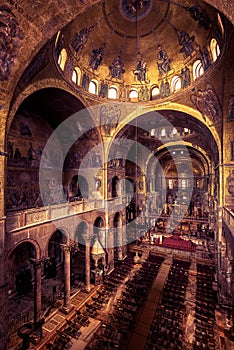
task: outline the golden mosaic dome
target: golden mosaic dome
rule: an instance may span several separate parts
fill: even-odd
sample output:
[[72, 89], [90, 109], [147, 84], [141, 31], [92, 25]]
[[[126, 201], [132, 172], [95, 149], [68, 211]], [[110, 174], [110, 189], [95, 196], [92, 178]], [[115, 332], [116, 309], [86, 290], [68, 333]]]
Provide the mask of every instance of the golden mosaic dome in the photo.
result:
[[[95, 73], [99, 78], [113, 80], [129, 85], [138, 81], [155, 84], [161, 79], [180, 73], [185, 66], [191, 66], [193, 61], [201, 56], [203, 50], [208, 44], [215, 31], [219, 31], [220, 39], [222, 35], [222, 29], [220, 25], [220, 18], [214, 8], [202, 2], [199, 6], [197, 2], [182, 0], [177, 2], [153, 0], [142, 1], [118, 0], [108, 1], [106, 0], [92, 6], [92, 8], [80, 15], [62, 31], [64, 40], [78, 67]], [[138, 76], [139, 69], [143, 70], [142, 75]]]

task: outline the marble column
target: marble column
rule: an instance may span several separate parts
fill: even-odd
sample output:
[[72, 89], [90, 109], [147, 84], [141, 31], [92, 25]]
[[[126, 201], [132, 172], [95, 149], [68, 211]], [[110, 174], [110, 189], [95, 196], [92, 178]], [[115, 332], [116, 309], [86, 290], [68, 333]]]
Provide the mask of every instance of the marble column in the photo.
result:
[[41, 307], [42, 307], [41, 296], [41, 276], [43, 260], [41, 259], [29, 259], [32, 264], [34, 268], [34, 327], [36, 327], [37, 323], [40, 319]]
[[60, 246], [62, 247], [64, 254], [64, 303], [61, 309], [61, 311], [65, 313], [66, 314], [70, 313], [70, 311], [74, 308], [71, 304], [70, 293], [70, 259], [71, 247], [68, 245], [65, 244]]
[[92, 237], [91, 235], [85, 234], [82, 236], [85, 242], [85, 291], [89, 293], [91, 288], [90, 287], [90, 244]]
[[117, 245], [118, 243], [117, 250], [117, 258], [118, 260], [122, 260], [123, 258], [123, 247], [122, 230], [122, 226], [118, 225], [116, 229], [117, 231]]
[[[6, 350], [8, 341], [8, 333], [7, 335], [8, 329], [7, 313], [8, 303], [8, 288], [9, 290], [8, 281], [8, 275], [7, 277], [8, 272], [6, 268], [5, 257], [6, 231], [5, 233], [6, 226], [5, 219], [6, 221], [5, 212], [5, 195], [6, 177], [7, 179], [6, 172], [6, 164], [7, 154], [4, 150], [4, 138], [1, 132], [2, 137], [0, 143], [1, 141], [0, 162], [0, 350]], [[1, 120], [4, 120], [4, 111], [0, 112]], [[4, 123], [3, 121], [0, 127], [2, 133], [4, 127]]]

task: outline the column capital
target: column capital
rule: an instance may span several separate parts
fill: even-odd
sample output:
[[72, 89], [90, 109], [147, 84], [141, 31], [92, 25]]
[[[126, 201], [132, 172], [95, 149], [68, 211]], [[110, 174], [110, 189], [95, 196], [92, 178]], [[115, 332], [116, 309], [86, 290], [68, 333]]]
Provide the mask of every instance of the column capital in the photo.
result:
[[83, 240], [87, 243], [90, 243], [93, 237], [93, 235], [88, 233], [86, 233], [82, 234], [82, 236]]
[[66, 244], [62, 244], [61, 242], [60, 246], [62, 249], [64, 253], [70, 253], [71, 251], [72, 246], [71, 248], [71, 246], [65, 243]]
[[42, 267], [43, 263], [44, 260], [41, 258], [39, 259], [29, 258], [30, 263], [32, 264], [35, 269]]

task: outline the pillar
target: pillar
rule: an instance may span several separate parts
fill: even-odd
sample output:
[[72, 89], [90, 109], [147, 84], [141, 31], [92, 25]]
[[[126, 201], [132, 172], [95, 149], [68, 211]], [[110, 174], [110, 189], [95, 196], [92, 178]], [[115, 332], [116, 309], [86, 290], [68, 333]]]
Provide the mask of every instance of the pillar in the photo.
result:
[[[5, 213], [5, 192], [6, 170], [6, 161], [7, 153], [0, 150], [0, 350], [7, 350], [8, 336], [7, 312], [8, 304], [8, 293], [7, 272], [5, 268], [5, 254], [4, 256], [6, 234], [5, 229], [6, 226], [5, 221], [6, 220]], [[0, 112], [2, 123], [0, 127], [0, 132], [2, 136], [1, 143], [2, 143], [1, 148], [3, 151], [4, 147], [4, 143], [3, 130], [5, 124], [4, 121], [5, 117]]]
[[35, 328], [37, 324], [40, 319], [41, 307], [42, 307], [41, 298], [41, 276], [43, 260], [41, 259], [29, 259], [32, 264], [34, 268], [34, 326]]
[[123, 247], [122, 230], [122, 226], [120, 226], [120, 222], [118, 222], [118, 225], [116, 229], [117, 231], [117, 258], [118, 260], [122, 260], [123, 258]]
[[122, 241], [123, 247], [122, 254], [123, 252], [123, 257], [124, 259], [127, 255], [127, 233], [126, 222], [124, 222], [124, 225], [122, 227]]
[[91, 288], [90, 287], [90, 249], [91, 235], [87, 234], [83, 234], [83, 236], [82, 236], [85, 242], [85, 289], [87, 293], [89, 293]]
[[64, 303], [61, 309], [61, 311], [65, 313], [66, 314], [70, 313], [70, 311], [74, 308], [71, 304], [70, 293], [70, 256], [71, 248], [70, 246], [65, 244], [61, 244], [64, 254]]

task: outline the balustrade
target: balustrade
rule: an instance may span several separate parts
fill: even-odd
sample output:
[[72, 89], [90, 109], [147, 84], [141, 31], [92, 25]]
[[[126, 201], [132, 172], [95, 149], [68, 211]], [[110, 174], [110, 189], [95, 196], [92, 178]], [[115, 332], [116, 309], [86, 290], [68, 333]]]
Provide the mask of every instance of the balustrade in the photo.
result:
[[10, 233], [9, 232], [26, 227], [28, 227], [55, 220], [69, 216], [76, 215], [87, 211], [101, 209], [105, 206], [103, 200], [96, 200], [88, 201], [83, 200], [81, 201], [73, 202], [58, 204], [36, 208], [17, 211], [12, 212], [8, 212], [6, 218], [6, 232]]

